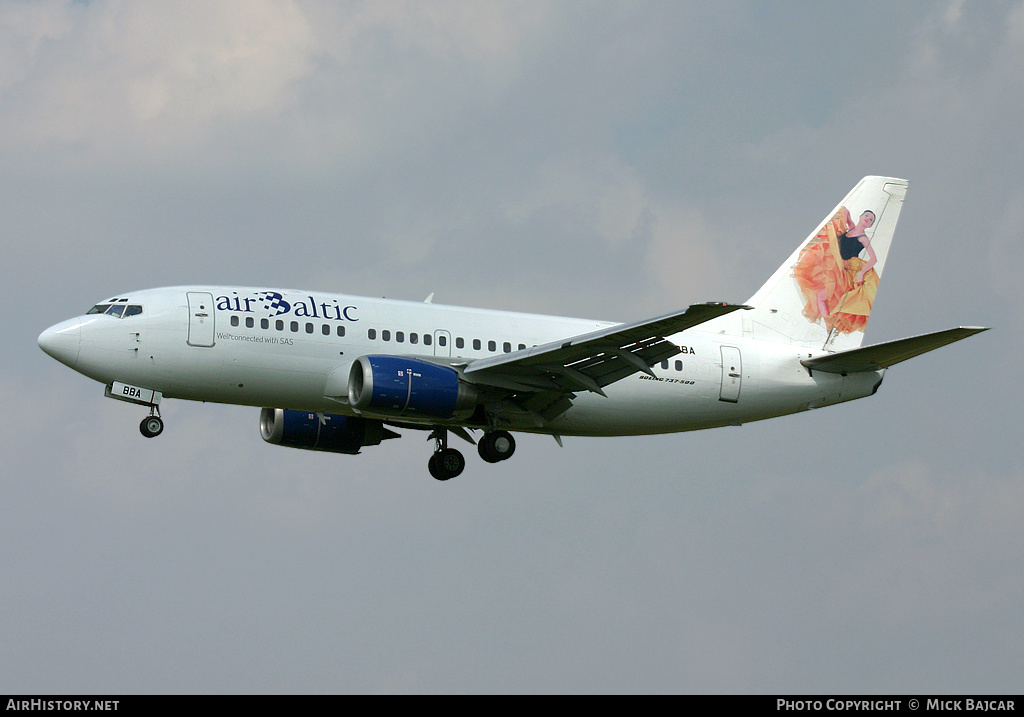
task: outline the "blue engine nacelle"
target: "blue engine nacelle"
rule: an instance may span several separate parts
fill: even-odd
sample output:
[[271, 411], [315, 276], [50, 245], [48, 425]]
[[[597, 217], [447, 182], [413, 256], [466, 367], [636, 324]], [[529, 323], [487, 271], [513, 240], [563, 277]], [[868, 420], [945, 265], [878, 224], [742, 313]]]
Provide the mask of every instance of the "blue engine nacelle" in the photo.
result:
[[306, 449], [349, 454], [358, 454], [361, 447], [377, 445], [383, 440], [400, 436], [385, 428], [382, 422], [368, 419], [273, 408], [263, 408], [260, 417], [260, 429], [263, 440], [273, 444]]
[[349, 378], [349, 405], [356, 409], [380, 415], [401, 417], [442, 418], [471, 415], [477, 405], [477, 393], [475, 387], [461, 380], [454, 369], [417, 359], [386, 355], [370, 355], [360, 357], [353, 363]]

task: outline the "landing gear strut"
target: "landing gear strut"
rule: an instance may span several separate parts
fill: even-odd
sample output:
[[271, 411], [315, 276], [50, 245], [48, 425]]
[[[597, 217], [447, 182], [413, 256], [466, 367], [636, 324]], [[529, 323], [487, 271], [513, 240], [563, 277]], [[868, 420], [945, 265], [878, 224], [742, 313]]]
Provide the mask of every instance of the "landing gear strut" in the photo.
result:
[[458, 450], [447, 447], [447, 430], [443, 428], [436, 428], [429, 436], [435, 440], [435, 450], [428, 462], [428, 470], [433, 477], [440, 481], [446, 481], [461, 474], [465, 467], [465, 458]]

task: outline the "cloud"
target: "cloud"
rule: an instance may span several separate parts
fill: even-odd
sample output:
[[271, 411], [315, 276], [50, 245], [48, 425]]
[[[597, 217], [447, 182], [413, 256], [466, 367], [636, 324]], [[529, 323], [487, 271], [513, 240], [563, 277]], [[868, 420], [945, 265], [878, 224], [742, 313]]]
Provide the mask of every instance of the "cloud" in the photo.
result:
[[[1024, 598], [1024, 583], [1007, 568], [1023, 558], [1024, 532], [1019, 520], [1020, 506], [1024, 505], [1024, 472], [989, 476], [975, 469], [962, 474], [950, 472], [917, 459], [893, 465], [871, 474], [860, 488], [867, 509], [865, 526], [876, 538], [870, 558], [850, 580], [862, 586], [871, 585], [878, 603], [873, 608], [877, 615], [893, 622], [908, 618], [953, 620], [962, 615], [977, 615], [1015, 603]], [[994, 580], [982, 576], [1000, 576]], [[862, 609], [850, 604], [849, 609]]]
[[519, 224], [526, 223], [547, 212], [556, 211], [568, 214], [567, 220], [583, 228], [581, 234], [588, 235], [593, 241], [612, 246], [636, 242], [644, 231], [650, 207], [645, 188], [635, 169], [623, 164], [620, 158], [606, 154], [597, 156], [579, 157], [560, 156], [550, 159], [537, 168], [535, 178], [523, 187], [521, 194], [506, 202], [504, 212], [508, 221]]
[[[251, 115], [279, 111], [287, 101], [288, 86], [311, 70], [312, 33], [304, 18], [293, 3], [219, 1], [174, 3], [134, 3], [109, 0], [87, 4], [51, 3], [40, 9], [29, 2], [5, 5], [5, 26], [23, 51], [0, 96], [6, 119], [3, 125], [5, 143], [34, 148], [67, 147], [94, 152], [126, 151], [164, 157], [206, 136], [214, 122], [234, 122]], [[38, 19], [45, 8], [46, 22]]]
[[6, 4], [0, 11], [0, 29], [7, 38], [7, 62], [0, 78], [0, 148], [57, 152], [109, 163], [115, 157], [128, 164], [180, 160], [182, 153], [196, 161], [238, 156], [257, 143], [263, 143], [265, 156], [286, 164], [308, 164], [339, 153], [359, 157], [370, 151], [408, 140], [412, 128], [439, 122], [484, 87], [493, 92], [514, 70], [518, 45], [544, 15], [547, 4], [483, 3], [354, 2], [345, 4], [259, 0], [218, 0], [171, 3], [100, 0], [86, 4], [59, 2]]

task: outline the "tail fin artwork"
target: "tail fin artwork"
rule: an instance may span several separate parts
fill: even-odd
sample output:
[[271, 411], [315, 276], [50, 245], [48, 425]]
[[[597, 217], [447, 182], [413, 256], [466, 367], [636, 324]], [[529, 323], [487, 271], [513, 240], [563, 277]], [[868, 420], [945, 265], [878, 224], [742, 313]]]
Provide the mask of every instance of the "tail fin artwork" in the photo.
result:
[[908, 182], [904, 179], [870, 176], [862, 179], [746, 304], [754, 308], [744, 316], [754, 338], [786, 342], [813, 350], [846, 351], [861, 345], [906, 191]]

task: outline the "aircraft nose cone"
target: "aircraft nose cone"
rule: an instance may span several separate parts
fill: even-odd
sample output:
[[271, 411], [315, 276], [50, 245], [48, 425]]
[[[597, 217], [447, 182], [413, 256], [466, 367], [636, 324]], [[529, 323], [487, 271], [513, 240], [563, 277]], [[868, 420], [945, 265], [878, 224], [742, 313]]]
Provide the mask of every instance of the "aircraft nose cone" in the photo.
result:
[[55, 325], [47, 329], [38, 336], [38, 343], [41, 349], [50, 356], [74, 369], [78, 362], [81, 343], [81, 325], [79, 321], [72, 320]]

